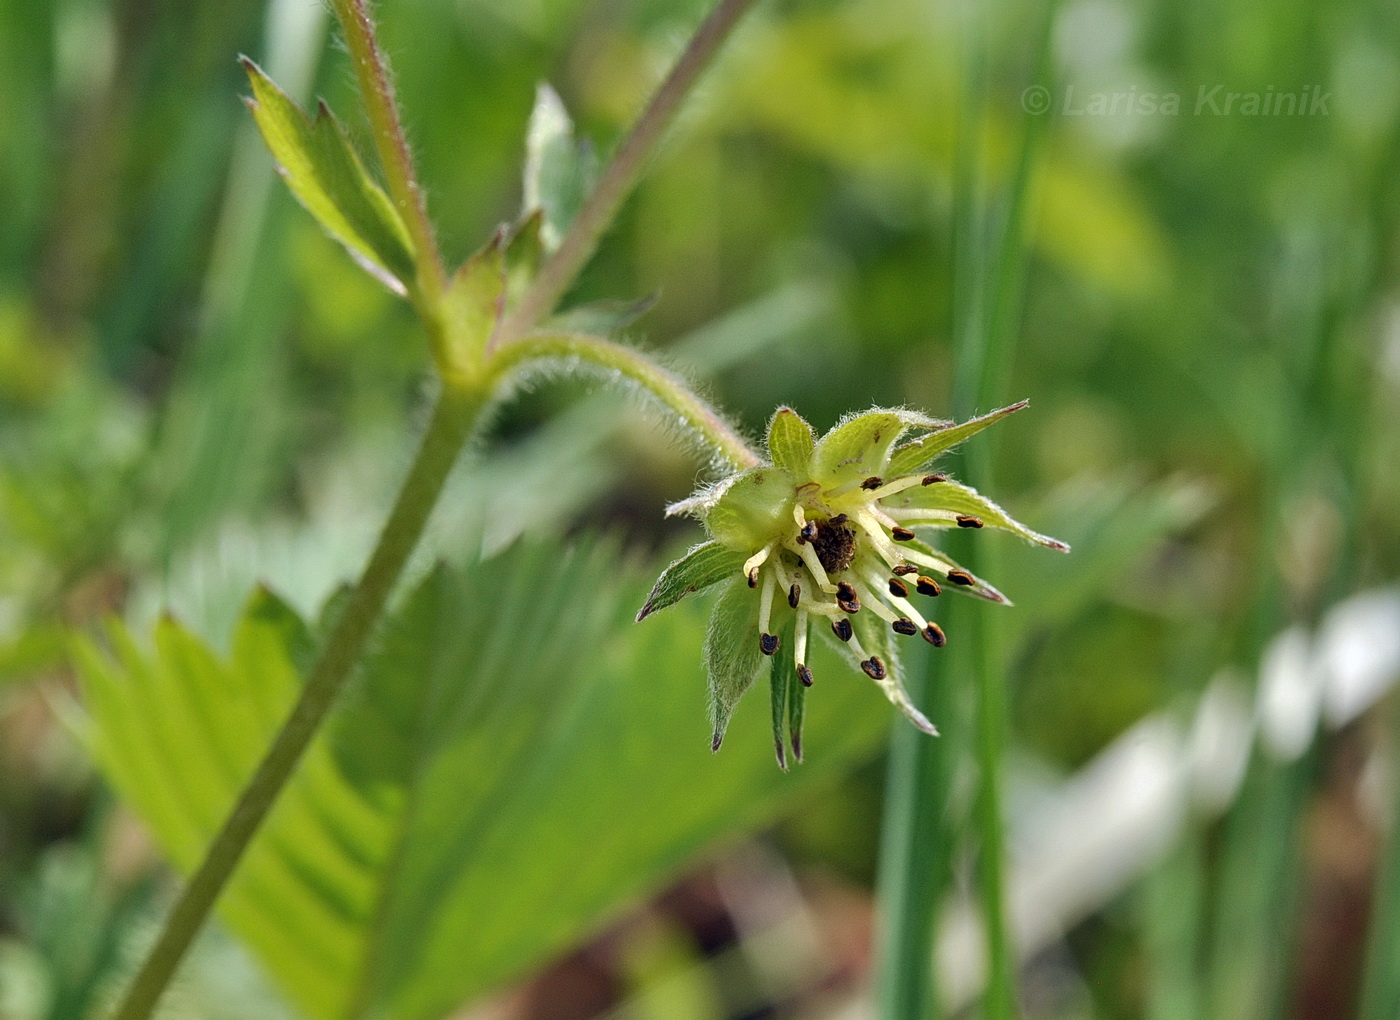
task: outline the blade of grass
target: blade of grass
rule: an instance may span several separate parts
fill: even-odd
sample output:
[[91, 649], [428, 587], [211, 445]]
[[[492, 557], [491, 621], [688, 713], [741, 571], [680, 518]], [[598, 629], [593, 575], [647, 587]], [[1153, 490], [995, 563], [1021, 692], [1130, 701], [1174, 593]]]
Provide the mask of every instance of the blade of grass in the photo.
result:
[[[973, 13], [965, 30], [968, 57], [955, 168], [954, 335], [959, 341], [953, 388], [953, 414], [962, 418], [1004, 393], [1013, 360], [1013, 332], [1020, 315], [1030, 183], [1044, 120], [1027, 117], [998, 235], [988, 244], [987, 219], [979, 185], [986, 74], [980, 25]], [[953, 831], [942, 814], [956, 749], [896, 730], [891, 750], [881, 864], [883, 954], [880, 969], [881, 1012], [889, 1017], [918, 1017], [936, 1014], [932, 946], [935, 909], [946, 878]], [[976, 811], [981, 847], [979, 882], [989, 967], [984, 1013], [994, 1018], [1016, 1015], [1015, 955], [1006, 920], [1000, 780], [1007, 718], [1001, 636], [997, 621], [976, 610], [956, 613], [954, 630], [969, 649], [963, 661], [973, 676], [977, 696], [976, 748], [981, 782]], [[1055, 10], [1052, 2], [1042, 12], [1043, 26], [1036, 43], [1034, 80], [1041, 84], [1048, 73], [1049, 34]], [[985, 441], [969, 453], [968, 472], [977, 484], [990, 485], [991, 452]], [[996, 571], [995, 548], [967, 543], [963, 553], [978, 563], [972, 570], [985, 574]], [[917, 681], [919, 699], [937, 691], [951, 716], [951, 683], [933, 684], [932, 666]]]

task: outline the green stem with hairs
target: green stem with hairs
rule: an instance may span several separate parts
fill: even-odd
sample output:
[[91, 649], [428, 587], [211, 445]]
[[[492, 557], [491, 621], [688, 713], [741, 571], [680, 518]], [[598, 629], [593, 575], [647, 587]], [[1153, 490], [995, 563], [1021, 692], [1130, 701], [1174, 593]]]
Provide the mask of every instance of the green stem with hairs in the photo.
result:
[[550, 333], [531, 334], [502, 349], [492, 360], [492, 368], [502, 380], [519, 373], [533, 363], [582, 363], [615, 373], [676, 414], [687, 429], [697, 435], [731, 469], [742, 470], [759, 465], [760, 460], [743, 438], [715, 409], [693, 392], [683, 379], [657, 364], [635, 349], [598, 337], [580, 334]]
[[376, 39], [373, 21], [364, 0], [332, 0], [331, 6], [341, 26], [389, 193], [412, 238], [418, 274], [417, 287], [420, 310], [436, 308], [446, 287], [446, 273], [401, 122], [390, 70]]
[[[369, 561], [292, 710], [164, 922], [160, 934], [114, 1014], [115, 1020], [146, 1020], [151, 1014], [238, 864], [354, 670], [421, 535], [452, 466], [489, 405], [510, 391], [512, 377], [533, 361], [568, 359], [618, 372], [670, 408], [732, 467], [751, 467], [758, 459], [731, 427], [680, 379], [635, 351], [599, 338], [566, 335], [528, 335], [555, 307], [595, 248], [696, 79], [753, 0], [721, 0], [697, 31], [555, 250], [497, 332], [498, 354], [487, 354], [482, 372], [468, 383], [446, 380], [420, 448]], [[446, 275], [402, 128], [391, 81], [364, 0], [331, 0], [342, 27], [390, 193], [414, 240], [417, 269], [413, 300], [425, 329], [436, 339], [446, 327]]]
[[440, 397], [416, 457], [370, 559], [294, 707], [181, 894], [115, 1016], [117, 1020], [142, 1020], [150, 1014], [223, 888], [328, 713], [361, 654], [410, 555], [416, 545], [460, 449], [479, 418], [484, 403], [478, 398], [448, 391]]
[[593, 253], [602, 235], [615, 218], [623, 201], [631, 191], [680, 106], [711, 59], [755, 0], [721, 0], [697, 29], [690, 42], [618, 148], [575, 217], [557, 249], [541, 267], [530, 290], [507, 317], [493, 342], [500, 347], [526, 334], [553, 310]]

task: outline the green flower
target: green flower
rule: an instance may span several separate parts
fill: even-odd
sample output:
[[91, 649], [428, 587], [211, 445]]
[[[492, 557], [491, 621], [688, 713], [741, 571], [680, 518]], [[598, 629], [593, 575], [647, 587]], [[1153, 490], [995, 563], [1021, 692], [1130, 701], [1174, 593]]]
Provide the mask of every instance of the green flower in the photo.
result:
[[931, 531], [948, 528], [1000, 528], [1042, 546], [1068, 552], [1068, 545], [1026, 528], [974, 490], [929, 469], [936, 457], [989, 425], [1027, 405], [1023, 401], [957, 425], [905, 410], [876, 409], [844, 419], [818, 441], [809, 425], [790, 408], [779, 408], [767, 430], [770, 462], [731, 476], [668, 508], [668, 514], [690, 513], [702, 520], [711, 537], [665, 570], [638, 616], [638, 621], [690, 594], [726, 581], [712, 613], [706, 646], [714, 747], [717, 751], [734, 708], [766, 662], [791, 643], [773, 671], [775, 743], [780, 764], [786, 766], [781, 727], [786, 706], [795, 756], [800, 760], [801, 702], [814, 677], [807, 661], [811, 627], [833, 640], [914, 724], [931, 735], [938, 731], [911, 702], [900, 680], [895, 637], [917, 635], [938, 648], [946, 642], [943, 630], [921, 609], [946, 589], [1009, 605], [1004, 595], [924, 541]]

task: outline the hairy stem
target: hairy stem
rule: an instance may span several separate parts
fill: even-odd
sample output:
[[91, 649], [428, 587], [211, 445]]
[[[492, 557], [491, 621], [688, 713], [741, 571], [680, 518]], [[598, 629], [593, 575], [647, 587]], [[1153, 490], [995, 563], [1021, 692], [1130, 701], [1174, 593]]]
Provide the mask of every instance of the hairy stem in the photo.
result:
[[[415, 460], [371, 558], [292, 711], [167, 918], [159, 936], [117, 1010], [114, 1020], [144, 1020], [149, 1017], [232, 873], [323, 722], [360, 657], [438, 499], [447, 474], [491, 398], [509, 390], [508, 376], [532, 359], [570, 358], [616, 370], [671, 408], [735, 467], [751, 467], [759, 460], [732, 428], [679, 379], [634, 351], [593, 337], [535, 337], [492, 359], [490, 379], [471, 386], [446, 384]], [[687, 92], [752, 0], [722, 0], [701, 27], [588, 198], [560, 246], [497, 335], [517, 342], [551, 311], [586, 262]], [[330, 0], [343, 29], [390, 192], [415, 242], [418, 277], [414, 304], [435, 343], [443, 328], [445, 272], [402, 129], [390, 77], [364, 0]]]
[[696, 434], [732, 468], [742, 470], [759, 465], [760, 459], [736, 430], [713, 408], [696, 394], [683, 379], [655, 363], [635, 349], [599, 337], [569, 333], [541, 333], [529, 335], [501, 350], [492, 361], [493, 374], [501, 380], [514, 375], [532, 362], [576, 363], [601, 368], [617, 374], [638, 387], [679, 417], [684, 426]]
[[705, 19], [620, 146], [575, 217], [556, 250], [544, 264], [517, 308], [508, 316], [494, 342], [500, 346], [521, 337], [553, 310], [596, 248], [599, 239], [615, 217], [687, 94], [744, 13], [754, 4], [755, 0], [721, 0]]
[[417, 285], [426, 308], [434, 308], [446, 287], [446, 275], [399, 115], [394, 88], [386, 60], [378, 45], [372, 20], [364, 0], [332, 0], [331, 5], [342, 28], [351, 58], [358, 87], [371, 126], [374, 142], [391, 196], [413, 240], [418, 274]]
[[319, 728], [360, 657], [393, 588], [419, 538], [453, 463], [481, 413], [481, 400], [446, 390], [437, 404], [415, 460], [370, 559], [295, 706], [178, 899], [159, 936], [115, 1015], [116, 1020], [143, 1020], [149, 1015], [212, 908], [213, 904]]

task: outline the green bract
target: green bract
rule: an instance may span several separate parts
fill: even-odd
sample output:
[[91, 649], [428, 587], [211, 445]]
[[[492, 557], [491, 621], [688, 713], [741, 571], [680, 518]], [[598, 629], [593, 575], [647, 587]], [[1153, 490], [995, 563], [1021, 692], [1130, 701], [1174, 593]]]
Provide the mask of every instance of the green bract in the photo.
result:
[[[940, 595], [945, 587], [1000, 604], [1010, 603], [998, 590], [961, 567], [926, 541], [937, 529], [993, 527], [1065, 553], [1069, 546], [1026, 528], [974, 490], [928, 470], [938, 455], [1027, 404], [1020, 402], [957, 425], [901, 409], [875, 409], [845, 418], [818, 441], [809, 425], [789, 407], [777, 410], [767, 431], [770, 462], [729, 477], [668, 508], [668, 513], [690, 513], [702, 520], [711, 538], [671, 565], [661, 576], [638, 619], [720, 582], [726, 583], [712, 614], [706, 648], [715, 748], [719, 745], [735, 705], [788, 636], [793, 663], [774, 674], [774, 728], [780, 765], [785, 762], [782, 732], [783, 704], [800, 705], [800, 694], [786, 678], [793, 672], [803, 689], [813, 683], [808, 661], [809, 630], [815, 616], [830, 625], [822, 628], [916, 726], [933, 735], [937, 731], [910, 701], [900, 679], [894, 637], [919, 635], [938, 648], [946, 642], [942, 629], [924, 616], [916, 603]], [[787, 713], [794, 753], [800, 759], [800, 710]]]

